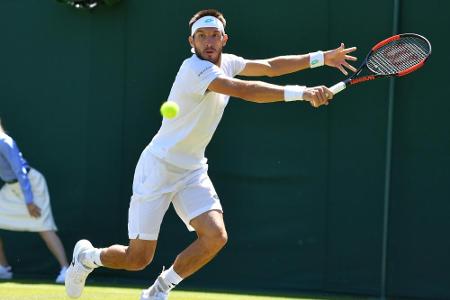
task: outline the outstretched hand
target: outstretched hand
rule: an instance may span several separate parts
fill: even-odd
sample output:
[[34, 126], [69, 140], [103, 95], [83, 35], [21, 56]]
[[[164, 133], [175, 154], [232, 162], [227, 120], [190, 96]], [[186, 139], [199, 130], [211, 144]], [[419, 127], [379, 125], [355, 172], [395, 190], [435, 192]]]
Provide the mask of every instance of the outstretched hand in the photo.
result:
[[343, 42], [339, 47], [335, 49], [324, 52], [324, 63], [328, 66], [338, 68], [344, 75], [348, 75], [348, 71], [344, 69], [344, 67], [352, 71], [352, 72], [356, 72], [356, 68], [349, 64], [347, 61], [356, 61], [357, 59], [356, 57], [348, 55], [347, 54], [352, 52], [356, 50], [356, 47], [346, 48]]

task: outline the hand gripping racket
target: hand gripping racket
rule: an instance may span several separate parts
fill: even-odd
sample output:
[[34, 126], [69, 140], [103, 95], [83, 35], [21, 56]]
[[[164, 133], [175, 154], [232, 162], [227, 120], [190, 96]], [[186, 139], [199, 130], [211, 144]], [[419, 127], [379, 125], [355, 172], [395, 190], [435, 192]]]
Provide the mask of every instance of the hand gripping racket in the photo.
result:
[[383, 77], [393, 77], [391, 76], [401, 77], [415, 71], [423, 66], [431, 53], [431, 44], [426, 38], [420, 35], [412, 33], [404, 33], [395, 35], [380, 42], [373, 47], [357, 71], [350, 77], [329, 88], [335, 95], [343, 90], [348, 86]]

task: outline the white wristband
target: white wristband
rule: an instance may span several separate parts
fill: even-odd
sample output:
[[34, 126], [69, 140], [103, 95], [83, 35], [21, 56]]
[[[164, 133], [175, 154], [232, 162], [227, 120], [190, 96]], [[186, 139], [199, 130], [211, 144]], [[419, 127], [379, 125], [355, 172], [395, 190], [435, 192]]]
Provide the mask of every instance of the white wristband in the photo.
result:
[[306, 86], [290, 85], [286, 85], [284, 88], [284, 99], [286, 102], [299, 100], [303, 100], [303, 95], [304, 91], [306, 88]]
[[316, 51], [318, 52], [313, 52], [309, 54], [310, 58], [310, 68], [314, 68], [319, 67], [324, 65], [324, 55], [323, 51]]

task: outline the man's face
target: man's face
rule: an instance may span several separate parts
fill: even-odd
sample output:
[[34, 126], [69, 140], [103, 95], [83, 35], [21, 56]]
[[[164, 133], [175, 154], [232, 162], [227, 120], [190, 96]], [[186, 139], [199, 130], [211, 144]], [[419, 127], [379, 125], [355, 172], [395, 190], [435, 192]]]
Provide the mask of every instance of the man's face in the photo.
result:
[[219, 62], [221, 56], [222, 50], [228, 40], [228, 36], [220, 31], [216, 28], [199, 28], [195, 33], [193, 37], [191, 36], [189, 37], [189, 41], [191, 45], [195, 50], [196, 55], [205, 60], [207, 60], [215, 64]]

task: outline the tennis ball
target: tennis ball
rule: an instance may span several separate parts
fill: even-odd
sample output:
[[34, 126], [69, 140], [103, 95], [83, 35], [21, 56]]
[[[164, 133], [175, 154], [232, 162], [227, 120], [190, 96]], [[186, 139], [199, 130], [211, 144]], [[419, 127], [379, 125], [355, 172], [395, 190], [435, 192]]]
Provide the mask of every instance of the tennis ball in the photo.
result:
[[172, 101], [167, 101], [163, 103], [160, 109], [161, 114], [164, 118], [171, 119], [177, 116], [179, 112], [179, 108], [178, 104]]

